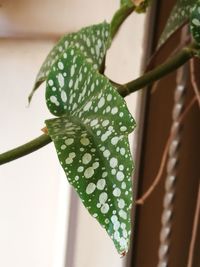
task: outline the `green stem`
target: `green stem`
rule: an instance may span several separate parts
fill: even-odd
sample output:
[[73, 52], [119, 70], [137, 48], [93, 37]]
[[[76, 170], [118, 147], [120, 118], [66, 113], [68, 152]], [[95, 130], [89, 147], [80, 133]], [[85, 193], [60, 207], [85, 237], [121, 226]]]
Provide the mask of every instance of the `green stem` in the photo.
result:
[[[141, 77], [128, 83], [124, 85], [118, 86], [116, 85], [120, 94], [124, 97], [132, 93], [141, 89], [146, 86], [151, 84], [157, 80], [161, 79], [164, 76], [170, 73], [180, 67], [196, 54], [197, 49], [199, 49], [196, 44], [193, 44], [184, 48], [177, 54], [153, 70], [146, 73]], [[48, 135], [43, 134], [39, 137], [23, 145], [2, 154], [0, 154], [0, 165], [16, 159], [38, 150], [52, 141]]]
[[29, 154], [39, 149], [48, 144], [52, 141], [50, 137], [48, 135], [44, 134], [37, 138], [23, 145], [8, 151], [4, 153], [0, 154], [0, 165], [1, 165], [19, 158]]
[[111, 22], [111, 38], [113, 39], [118, 31], [120, 27], [122, 24], [126, 19], [135, 9], [134, 5], [128, 4], [123, 6], [118, 10], [117, 11], [114, 15]]
[[169, 74], [180, 67], [196, 54], [196, 49], [198, 49], [197, 45], [196, 44], [192, 44], [189, 46], [184, 48], [178, 53], [174, 56], [169, 59], [165, 62], [154, 69], [153, 70], [146, 73], [142, 76], [132, 81], [120, 86], [117, 87], [119, 93], [124, 97], [143, 88], [148, 85], [150, 85], [154, 82]]

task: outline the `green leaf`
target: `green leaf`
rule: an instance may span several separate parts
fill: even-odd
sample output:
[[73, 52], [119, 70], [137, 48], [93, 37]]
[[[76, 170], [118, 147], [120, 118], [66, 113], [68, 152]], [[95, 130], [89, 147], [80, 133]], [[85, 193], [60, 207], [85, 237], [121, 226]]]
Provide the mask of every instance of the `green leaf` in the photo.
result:
[[194, 39], [197, 43], [200, 43], [200, 2], [198, 2], [193, 8], [191, 13], [190, 20], [190, 30]]
[[109, 47], [111, 43], [110, 34], [110, 25], [104, 21], [103, 23], [83, 28], [79, 32], [68, 34], [61, 38], [59, 42], [55, 45], [48, 55], [40, 69], [38, 74], [32, 91], [29, 97], [29, 102], [30, 102], [34, 93], [40, 85], [42, 83], [46, 80], [54, 63], [57, 62], [62, 55], [68, 47], [73, 47], [79, 49], [84, 55], [88, 62], [92, 62], [94, 69], [100, 69], [105, 56], [106, 52]]
[[131, 224], [130, 213], [132, 202], [132, 185], [131, 180], [133, 168], [133, 164], [128, 141], [128, 134], [134, 130], [135, 123], [127, 108], [124, 100], [118, 93], [115, 88], [105, 77], [94, 70], [92, 64], [86, 61], [80, 51], [73, 48], [68, 48], [66, 52], [61, 56], [58, 62], [54, 64], [47, 81], [46, 96], [47, 105], [51, 113], [61, 117], [45, 121], [50, 136], [54, 142], [60, 162], [65, 172], [70, 183], [75, 189], [79, 195], [83, 203], [93, 217], [95, 217], [104, 228], [112, 239], [119, 253], [125, 253], [128, 249], [131, 230]]
[[173, 33], [174, 33], [189, 19], [192, 9], [194, 6], [198, 1], [199, 0], [177, 0], [177, 1], [171, 12], [165, 27], [163, 32], [160, 38], [158, 46], [159, 47], [164, 44]]

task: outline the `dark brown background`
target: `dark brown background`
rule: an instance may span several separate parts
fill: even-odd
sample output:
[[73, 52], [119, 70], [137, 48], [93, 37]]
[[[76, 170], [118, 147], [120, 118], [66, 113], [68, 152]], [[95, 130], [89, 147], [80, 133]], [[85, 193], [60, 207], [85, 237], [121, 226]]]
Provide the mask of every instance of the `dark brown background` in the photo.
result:
[[[187, 265], [189, 246], [190, 242], [199, 181], [200, 175], [200, 113], [197, 103], [195, 105], [185, 119], [183, 125], [181, 146], [180, 148], [178, 168], [178, 176], [176, 184], [176, 194], [174, 204], [174, 209], [170, 251], [169, 252], [169, 267], [186, 267]], [[172, 121], [172, 113], [175, 85], [176, 73], [172, 73], [161, 80], [155, 93], [151, 94], [149, 88], [145, 89], [146, 91], [145, 120], [144, 124], [142, 146], [139, 171], [139, 176], [134, 178], [138, 180], [138, 197], [149, 188], [159, 168], [164, 148], [169, 134]], [[158, 257], [159, 237], [161, 226], [162, 203], [163, 201], [165, 173], [161, 182], [155, 191], [142, 207], [137, 207], [135, 217], [134, 233], [131, 252], [129, 254], [128, 267], [156, 267], [158, 262]], [[158, 39], [173, 5], [177, 1], [169, 0], [157, 1], [149, 16], [148, 32], [153, 31], [153, 40], [147, 38], [147, 47], [146, 55], [148, 56], [150, 49], [152, 54], [156, 46]], [[170, 53], [176, 48], [180, 40], [180, 32], [173, 36], [154, 62], [154, 66], [159, 64], [169, 57]], [[200, 230], [199, 228], [193, 266], [196, 267], [200, 266]], [[186, 95], [186, 106], [194, 95], [190, 82], [188, 78], [188, 87]], [[196, 62], [197, 72], [197, 80], [199, 80], [200, 66], [199, 60]]]

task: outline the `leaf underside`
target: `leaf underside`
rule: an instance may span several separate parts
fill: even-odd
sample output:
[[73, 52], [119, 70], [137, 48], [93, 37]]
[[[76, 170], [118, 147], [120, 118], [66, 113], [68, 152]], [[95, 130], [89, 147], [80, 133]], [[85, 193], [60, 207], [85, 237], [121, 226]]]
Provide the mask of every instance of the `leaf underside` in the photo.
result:
[[40, 69], [38, 74], [32, 91], [29, 96], [29, 103], [32, 98], [34, 93], [37, 89], [47, 78], [50, 72], [52, 67], [59, 59], [62, 55], [66, 51], [68, 47], [73, 47], [79, 49], [83, 53], [85, 58], [88, 62], [92, 63], [95, 69], [100, 69], [105, 56], [106, 52], [109, 47], [111, 43], [110, 34], [110, 24], [104, 22], [99, 24], [86, 27], [77, 32], [65, 35], [59, 41], [53, 48], [48, 55]]
[[197, 43], [200, 43], [200, 2], [197, 2], [199, 3], [195, 5], [192, 10], [190, 18], [190, 30], [194, 39]]
[[93, 217], [95, 217], [104, 228], [112, 239], [119, 253], [125, 253], [128, 249], [131, 230], [130, 212], [132, 201], [132, 185], [131, 180], [133, 168], [133, 164], [128, 141], [128, 134], [134, 130], [135, 123], [127, 108], [124, 100], [106, 78], [98, 73], [93, 67], [93, 65], [85, 60], [84, 55], [79, 49], [69, 47], [61, 56], [58, 62], [54, 64], [48, 76], [46, 91], [46, 97], [47, 105], [51, 113], [60, 117], [48, 120], [46, 122], [49, 134], [55, 145], [60, 162], [65, 172], [70, 183], [75, 189], [79, 195], [83, 203]]
[[165, 27], [163, 32], [159, 40], [158, 48], [166, 42], [182, 25], [189, 19], [192, 9], [194, 6], [198, 1], [199, 0], [177, 0], [177, 1], [171, 12]]

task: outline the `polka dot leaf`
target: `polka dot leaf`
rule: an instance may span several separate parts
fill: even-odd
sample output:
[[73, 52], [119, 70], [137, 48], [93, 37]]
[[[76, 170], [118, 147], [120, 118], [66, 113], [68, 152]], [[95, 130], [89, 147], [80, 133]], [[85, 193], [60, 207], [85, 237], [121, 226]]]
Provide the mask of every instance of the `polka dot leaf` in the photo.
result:
[[68, 34], [63, 36], [50, 52], [40, 69], [38, 74], [32, 91], [29, 97], [29, 102], [30, 102], [34, 93], [40, 85], [42, 83], [46, 80], [51, 69], [54, 63], [59, 60], [59, 59], [68, 47], [73, 47], [79, 49], [84, 55], [87, 61], [92, 63], [95, 69], [100, 69], [105, 56], [106, 52], [109, 47], [111, 43], [110, 34], [110, 24], [104, 22], [99, 24], [86, 27], [77, 32]]
[[200, 43], [200, 0], [193, 8], [191, 13], [190, 20], [190, 30], [194, 39], [197, 43]]
[[199, 0], [177, 0], [177, 1], [171, 12], [165, 27], [163, 32], [160, 38], [158, 46], [159, 47], [165, 43], [168, 39], [171, 36], [189, 19], [191, 12], [194, 6], [198, 1]]
[[83, 203], [91, 215], [97, 219], [99, 223], [103, 226], [113, 241], [119, 253], [124, 253], [128, 250], [131, 228], [130, 213], [132, 201], [132, 185], [131, 180], [133, 168], [133, 163], [130, 151], [128, 139], [128, 134], [133, 131], [135, 124], [134, 120], [128, 110], [125, 101], [118, 93], [115, 87], [102, 75], [98, 73], [79, 50], [70, 47], [61, 56], [58, 62], [54, 64], [47, 78], [46, 97], [47, 105], [51, 113], [58, 117], [46, 121], [49, 134], [55, 145], [60, 162], [70, 183], [76, 190]]

